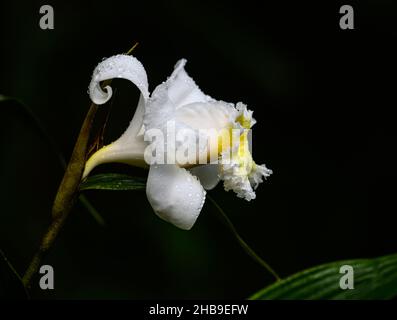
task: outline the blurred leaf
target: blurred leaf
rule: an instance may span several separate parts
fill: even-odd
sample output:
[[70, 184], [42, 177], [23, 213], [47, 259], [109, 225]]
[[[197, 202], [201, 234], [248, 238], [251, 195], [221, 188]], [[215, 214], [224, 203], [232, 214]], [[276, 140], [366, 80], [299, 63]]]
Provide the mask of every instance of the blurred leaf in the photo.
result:
[[[90, 176], [81, 184], [80, 191], [93, 189], [106, 190], [144, 190], [146, 187], [146, 179], [142, 178], [129, 176], [124, 174], [107, 173], [105, 174], [101, 174]], [[234, 226], [223, 210], [208, 193], [207, 197], [214, 206], [219, 214], [220, 218], [231, 231], [240, 245], [249, 256], [256, 262], [273, 275], [276, 279], [280, 279], [276, 272], [270, 267], [268, 263], [258, 256], [255, 252], [242, 238], [238, 233]]]
[[256, 262], [262, 267], [270, 273], [275, 279], [280, 280], [279, 276], [268, 263], [261, 258], [243, 239], [239, 234], [233, 224], [224, 211], [216, 201], [207, 193], [207, 197], [217, 210], [217, 214], [218, 213], [221, 220], [229, 229], [232, 233], [239, 244], [248, 255]]
[[[389, 299], [397, 295], [397, 254], [394, 254], [373, 259], [362, 259], [333, 262], [314, 267], [300, 272], [285, 279], [277, 282], [261, 290], [248, 299], [257, 300], [288, 299], [358, 299]], [[354, 271], [354, 289], [348, 289], [344, 290], [340, 288], [339, 283], [341, 278], [344, 274], [340, 272], [340, 267], [344, 265], [349, 265], [353, 267]]]
[[98, 211], [91, 203], [87, 198], [87, 197], [83, 195], [79, 195], [79, 200], [86, 209], [91, 215], [98, 224], [102, 226], [105, 226], [106, 224], [104, 219]]
[[16, 112], [20, 116], [26, 118], [36, 131], [40, 137], [49, 147], [57, 157], [59, 162], [63, 168], [66, 168], [66, 162], [61, 152], [57, 146], [55, 142], [48, 133], [40, 121], [28, 106], [19, 100], [15, 98], [5, 96], [0, 94], [0, 104], [3, 108], [5, 106], [7, 110]]
[[16, 298], [30, 298], [23, 284], [20, 276], [12, 265], [6, 257], [2, 250], [0, 248], [0, 298], [5, 298], [9, 299]]
[[[59, 162], [63, 169], [66, 169], [67, 164], [65, 159], [61, 151], [57, 146], [55, 142], [51, 137], [39, 120], [28, 106], [19, 100], [15, 98], [5, 96], [0, 94], [0, 106], [6, 106], [7, 110], [11, 110], [19, 113], [18, 115], [24, 116], [37, 132], [42, 139], [42, 140], [46, 142], [50, 149], [57, 157]], [[97, 222], [97, 223], [101, 225], [105, 225], [105, 221], [99, 213], [95, 208], [84, 195], [80, 195], [79, 199], [82, 204]]]
[[99, 190], [144, 190], [146, 187], [146, 179], [138, 177], [134, 177], [123, 174], [108, 173], [104, 174], [101, 174], [90, 176], [81, 184], [80, 189], [81, 191], [86, 190], [90, 190], [94, 189]]
[[99, 225], [104, 226], [106, 225], [105, 221], [103, 218], [96, 209], [87, 198], [85, 195], [81, 194], [79, 195], [79, 199], [82, 204], [91, 215], [96, 221]]

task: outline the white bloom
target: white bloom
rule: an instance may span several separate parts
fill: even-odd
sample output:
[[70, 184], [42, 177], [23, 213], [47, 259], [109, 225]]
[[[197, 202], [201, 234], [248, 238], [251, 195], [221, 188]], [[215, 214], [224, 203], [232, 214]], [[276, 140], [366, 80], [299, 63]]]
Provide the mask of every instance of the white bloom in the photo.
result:
[[[111, 88], [101, 89], [99, 82], [107, 79], [118, 78], [128, 79], [136, 85], [141, 92], [140, 98], [136, 112], [128, 128], [119, 139], [97, 151], [87, 162], [83, 177], [87, 176], [94, 167], [100, 164], [111, 162], [118, 162], [143, 167], [149, 167], [146, 194], [153, 209], [159, 217], [183, 229], [189, 230], [195, 222], [204, 204], [206, 191], [215, 187], [220, 180], [224, 181], [225, 190], [233, 190], [240, 197], [250, 200], [255, 198], [255, 189], [261, 181], [272, 173], [265, 165], [258, 165], [253, 161], [248, 144], [248, 131], [255, 122], [250, 112], [243, 103], [233, 104], [215, 100], [202, 92], [185, 70], [186, 60], [182, 59], [177, 63], [173, 72], [167, 80], [155, 88], [151, 96], [149, 96], [147, 77], [143, 66], [135, 57], [124, 55], [117, 55], [102, 62], [95, 68], [89, 88], [90, 97], [95, 104], [102, 104], [108, 101], [112, 94]], [[148, 145], [144, 135], [155, 129], [161, 131], [167, 138], [169, 134], [167, 127], [170, 122], [174, 123], [176, 132], [186, 129], [193, 131], [195, 140], [204, 139], [205, 143], [199, 147], [195, 157], [198, 163], [212, 163], [200, 165], [178, 162], [164, 164], [156, 163], [149, 166], [145, 159], [145, 151]], [[172, 155], [181, 146], [180, 142], [170, 146], [167, 141], [164, 150], [165, 155]], [[220, 142], [229, 141], [237, 128], [237, 139], [231, 140], [232, 144], [221, 145]], [[208, 142], [215, 141], [215, 145]]]

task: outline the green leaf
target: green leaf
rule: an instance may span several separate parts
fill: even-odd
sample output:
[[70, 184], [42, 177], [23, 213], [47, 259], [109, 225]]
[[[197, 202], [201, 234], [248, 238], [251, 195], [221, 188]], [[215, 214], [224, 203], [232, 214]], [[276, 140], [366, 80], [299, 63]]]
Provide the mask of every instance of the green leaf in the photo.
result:
[[104, 174], [99, 174], [90, 176], [81, 184], [80, 189], [81, 191], [94, 189], [99, 190], [145, 190], [146, 186], [146, 179], [138, 177], [134, 177], [123, 174], [108, 173]]
[[[312, 300], [323, 299], [389, 299], [397, 295], [397, 254], [392, 254], [387, 256], [371, 259], [362, 259], [341, 261], [328, 263], [305, 270], [273, 284], [252, 295], [249, 299], [256, 300], [291, 299], [308, 299]], [[340, 272], [340, 267], [344, 265], [349, 265], [353, 267], [354, 273], [354, 289], [341, 289], [339, 284], [341, 278], [344, 274]]]
[[10, 262], [6, 257], [2, 250], [0, 248], [0, 298], [4, 299], [23, 298], [30, 298], [20, 276], [16, 270]]
[[[27, 119], [34, 129], [42, 139], [48, 146], [53, 153], [57, 158], [60, 165], [65, 170], [67, 165], [66, 161], [61, 151], [51, 136], [46, 130], [40, 121], [29, 107], [25, 104], [19, 100], [15, 98], [6, 96], [0, 94], [0, 105], [7, 108], [7, 110], [19, 113], [19, 115]], [[105, 225], [105, 221], [99, 213], [86, 197], [80, 194], [79, 200], [82, 204], [97, 222], [99, 224], [103, 226]]]

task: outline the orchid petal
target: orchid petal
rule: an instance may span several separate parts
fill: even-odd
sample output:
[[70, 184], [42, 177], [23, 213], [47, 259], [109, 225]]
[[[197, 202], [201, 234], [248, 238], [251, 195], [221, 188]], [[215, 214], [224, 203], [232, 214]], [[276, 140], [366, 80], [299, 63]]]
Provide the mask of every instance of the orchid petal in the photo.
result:
[[189, 170], [194, 176], [198, 177], [202, 186], [203, 186], [205, 190], [210, 190], [216, 187], [216, 186], [220, 180], [220, 169], [218, 164], [207, 164], [209, 165], [204, 165], [195, 167]]
[[171, 100], [175, 105], [177, 109], [188, 104], [198, 102], [209, 102], [214, 100], [211, 97], [203, 93], [192, 78], [188, 75], [184, 68], [187, 62], [187, 59], [180, 59], [176, 64], [173, 72], [166, 82], [159, 86], [166, 86], [168, 91], [169, 96]]
[[164, 82], [155, 88], [146, 106], [144, 123], [146, 128], [153, 128], [162, 129], [167, 121], [171, 120], [175, 120], [181, 124], [185, 124], [181, 127], [189, 127], [193, 129], [219, 129], [227, 127], [230, 123], [235, 121], [238, 113], [233, 104], [215, 100], [201, 91], [194, 81], [186, 72], [184, 68], [187, 60], [181, 59], [177, 63], [171, 76]]
[[234, 108], [232, 104], [221, 101], [215, 101], [208, 103], [191, 103], [175, 111], [175, 120], [184, 124], [193, 129], [214, 129], [219, 130], [226, 129], [232, 126], [235, 121], [237, 113], [236, 109]]
[[147, 187], [146, 191], [147, 197], [155, 213], [162, 219], [173, 224], [181, 229], [188, 230], [192, 228], [204, 204], [206, 193], [197, 178], [186, 170], [175, 165], [154, 165], [150, 167], [147, 183]]
[[147, 144], [143, 139], [143, 135], [139, 135], [132, 140], [132, 139], [129, 140], [129, 144], [120, 143], [120, 139], [108, 145], [103, 147], [94, 153], [86, 162], [84, 171], [82, 177], [83, 178], [87, 177], [90, 172], [97, 166], [102, 164], [115, 162], [127, 164], [138, 167], [147, 168], [147, 165], [144, 159], [144, 154]]

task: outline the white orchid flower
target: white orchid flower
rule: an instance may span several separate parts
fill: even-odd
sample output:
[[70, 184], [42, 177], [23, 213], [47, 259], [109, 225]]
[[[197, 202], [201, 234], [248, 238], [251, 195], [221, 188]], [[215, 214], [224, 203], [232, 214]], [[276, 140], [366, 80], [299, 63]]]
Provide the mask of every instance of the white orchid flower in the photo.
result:
[[[232, 190], [239, 196], [249, 201], [255, 198], [255, 190], [262, 179], [267, 177], [273, 172], [264, 165], [258, 165], [253, 161], [248, 145], [248, 131], [255, 122], [250, 111], [241, 103], [233, 104], [215, 100], [202, 92], [185, 70], [186, 59], [179, 61], [170, 77], [156, 88], [150, 97], [146, 72], [143, 66], [136, 58], [126, 55], [117, 55], [103, 61], [95, 68], [89, 88], [90, 99], [97, 104], [105, 104], [111, 97], [113, 90], [108, 86], [101, 90], [100, 82], [114, 78], [124, 78], [135, 84], [141, 93], [137, 109], [129, 126], [119, 139], [100, 149], [88, 159], [83, 176], [86, 177], [94, 167], [103, 163], [118, 162], [140, 167], [149, 167], [146, 192], [149, 201], [153, 209], [158, 216], [182, 229], [189, 230], [194, 224], [203, 206], [207, 190], [214, 188], [220, 180], [224, 181], [225, 191]], [[169, 161], [165, 163], [147, 161], [147, 153], [150, 152], [148, 137], [151, 130], [158, 130], [168, 137], [167, 125], [173, 122], [176, 133], [188, 129], [194, 132], [194, 142], [204, 139], [204, 143], [194, 155], [196, 162]], [[186, 146], [186, 140], [172, 145], [171, 140], [165, 143], [164, 153], [165, 159], [177, 152], [178, 147]], [[238, 135], [236, 140], [224, 148], [223, 141], [230, 140], [232, 129], [237, 129]], [[215, 146], [207, 144], [212, 139], [216, 140]]]

